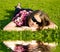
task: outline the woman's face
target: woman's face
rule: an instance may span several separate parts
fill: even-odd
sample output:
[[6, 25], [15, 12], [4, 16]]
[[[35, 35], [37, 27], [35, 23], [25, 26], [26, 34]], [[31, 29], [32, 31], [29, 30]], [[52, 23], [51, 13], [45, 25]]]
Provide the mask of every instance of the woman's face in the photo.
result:
[[35, 21], [34, 23], [32, 19], [30, 19], [28, 25], [29, 23], [29, 27], [33, 27], [37, 28], [38, 27], [38, 23], [37, 25]]
[[[31, 18], [28, 23], [29, 24], [29, 28], [30, 27], [38, 28], [39, 27], [36, 21], [35, 23]], [[35, 17], [34, 18], [39, 22], [41, 22], [40, 16], [37, 14], [33, 16]]]

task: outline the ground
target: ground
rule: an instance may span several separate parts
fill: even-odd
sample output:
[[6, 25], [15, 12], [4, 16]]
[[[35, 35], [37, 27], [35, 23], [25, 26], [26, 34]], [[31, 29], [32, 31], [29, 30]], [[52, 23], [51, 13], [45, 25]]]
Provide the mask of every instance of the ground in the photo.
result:
[[[38, 40], [46, 42], [58, 42], [59, 44], [57, 47], [58, 48], [53, 51], [55, 52], [59, 52], [60, 48], [59, 46], [60, 46], [60, 23], [59, 25], [60, 21], [60, 0], [0, 0], [0, 52], [11, 52], [10, 49], [6, 48], [6, 47], [2, 42], [5, 40], [25, 40], [23, 41], [32, 40]], [[3, 31], [3, 27], [10, 22], [13, 16], [14, 12], [14, 7], [18, 4], [16, 3], [21, 3], [22, 8], [30, 8], [34, 10], [37, 10], [38, 9], [43, 11], [48, 14], [48, 15], [52, 22], [53, 21], [59, 28], [54, 30], [52, 29], [45, 30], [35, 31], [37, 32], [25, 31], [16, 32], [14, 31], [15, 32], [10, 31], [12, 32]]]

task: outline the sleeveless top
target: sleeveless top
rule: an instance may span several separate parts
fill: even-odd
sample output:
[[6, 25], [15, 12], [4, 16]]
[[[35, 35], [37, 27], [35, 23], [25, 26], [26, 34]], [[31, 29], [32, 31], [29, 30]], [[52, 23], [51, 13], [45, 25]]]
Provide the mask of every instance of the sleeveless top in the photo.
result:
[[18, 13], [14, 16], [12, 20], [16, 25], [16, 26], [20, 27], [21, 26], [25, 26], [27, 21], [26, 20], [27, 16], [32, 12], [31, 10], [27, 11], [28, 10], [20, 10], [22, 11], [18, 11], [20, 12]]

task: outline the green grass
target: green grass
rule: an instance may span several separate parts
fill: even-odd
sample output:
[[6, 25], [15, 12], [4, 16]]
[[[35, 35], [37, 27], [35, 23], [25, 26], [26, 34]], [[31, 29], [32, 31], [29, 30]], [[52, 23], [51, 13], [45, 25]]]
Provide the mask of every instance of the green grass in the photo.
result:
[[[6, 47], [2, 42], [5, 40], [22, 40], [26, 41], [31, 40], [40, 40], [46, 42], [60, 42], [60, 0], [0, 0], [0, 52], [11, 52], [10, 49], [6, 48]], [[38, 9], [43, 11], [49, 15], [49, 17], [51, 20], [52, 21], [55, 23], [56, 23], [56, 24], [59, 28], [55, 30], [51, 29], [38, 31], [34, 32], [28, 31], [19, 31], [21, 32], [12, 31], [14, 32], [10, 31], [12, 32], [3, 31], [3, 27], [10, 22], [13, 16], [14, 12], [14, 6], [18, 5], [16, 4], [20, 2], [22, 6], [22, 8], [30, 8], [34, 10], [37, 10]], [[53, 52], [59, 52], [60, 48], [58, 44], [56, 51], [55, 49]]]

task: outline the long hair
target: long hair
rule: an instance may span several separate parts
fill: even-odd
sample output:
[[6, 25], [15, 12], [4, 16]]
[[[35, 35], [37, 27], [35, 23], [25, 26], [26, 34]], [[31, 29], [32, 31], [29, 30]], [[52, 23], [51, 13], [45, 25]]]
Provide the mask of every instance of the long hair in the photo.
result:
[[40, 24], [38, 29], [42, 29], [44, 26], [48, 26], [50, 23], [50, 21], [48, 15], [43, 12], [39, 10], [36, 10], [32, 12], [27, 18], [27, 25], [29, 21], [29, 20], [33, 18], [31, 17], [35, 17], [33, 16], [37, 14], [38, 16], [39, 14], [39, 17], [41, 20]]

